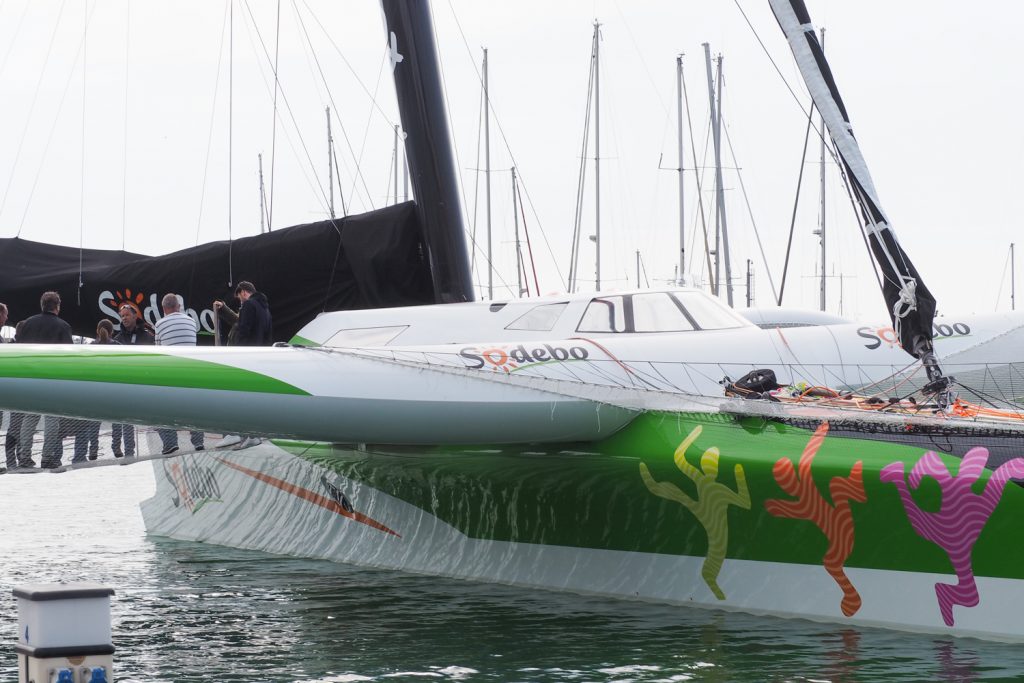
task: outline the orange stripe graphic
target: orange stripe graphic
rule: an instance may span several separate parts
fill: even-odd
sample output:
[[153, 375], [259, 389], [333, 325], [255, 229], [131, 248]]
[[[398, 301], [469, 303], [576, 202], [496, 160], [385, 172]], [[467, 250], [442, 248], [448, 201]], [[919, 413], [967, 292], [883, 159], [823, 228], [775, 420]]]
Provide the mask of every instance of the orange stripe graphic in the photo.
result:
[[401, 538], [401, 535], [375, 520], [357, 512], [349, 512], [333, 500], [302, 487], [257, 471], [245, 467], [218, 457], [216, 459], [231, 468], [277, 488], [342, 516], [395, 536]]

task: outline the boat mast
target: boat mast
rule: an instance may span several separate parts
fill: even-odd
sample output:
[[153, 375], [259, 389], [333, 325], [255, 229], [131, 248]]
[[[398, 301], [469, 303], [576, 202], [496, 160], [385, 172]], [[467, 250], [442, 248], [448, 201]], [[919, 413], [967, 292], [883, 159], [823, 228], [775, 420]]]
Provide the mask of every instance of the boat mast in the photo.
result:
[[523, 293], [523, 280], [522, 276], [525, 264], [523, 264], [522, 259], [521, 246], [519, 234], [518, 207], [517, 195], [518, 191], [517, 186], [517, 180], [516, 169], [513, 165], [511, 169], [513, 210], [516, 260], [517, 274], [517, 297], [522, 297]]
[[908, 353], [921, 361], [930, 380], [923, 390], [935, 395], [940, 409], [946, 409], [952, 399], [949, 388], [951, 379], [944, 376], [935, 353], [933, 330], [936, 302], [920, 275], [899, 243], [892, 227], [882, 208], [865, 160], [852, 130], [850, 119], [803, 0], [769, 0], [773, 12], [788, 41], [798, 67], [816, 106], [822, 116], [863, 218], [870, 250], [882, 277], [882, 292], [900, 345]]
[[730, 307], [734, 306], [733, 286], [731, 274], [731, 269], [721, 164], [721, 124], [722, 120], [721, 101], [723, 56], [719, 55], [717, 59], [717, 106], [715, 80], [712, 73], [709, 43], [704, 43], [708, 81], [715, 159], [717, 212], [716, 223], [715, 295], [720, 293], [720, 263], [719, 250], [724, 251], [725, 271], [727, 302]]
[[483, 48], [483, 70], [485, 147], [485, 187], [487, 230], [487, 247], [488, 299], [493, 301], [493, 281], [492, 236], [491, 177], [490, 159], [489, 128], [490, 111], [489, 102], [488, 53], [488, 48]]
[[405, 133], [405, 146], [416, 204], [416, 211], [423, 234], [437, 301], [443, 303], [474, 300], [474, 296], [458, 182], [429, 6], [427, 2], [407, 2], [403, 0], [382, 0], [402, 128]]
[[734, 306], [733, 282], [731, 272], [731, 255], [729, 243], [724, 196], [724, 185], [722, 181], [721, 158], [721, 130], [723, 118], [722, 97], [723, 87], [723, 67], [724, 57], [719, 53], [717, 63], [717, 115], [715, 127], [716, 135], [716, 164], [719, 182], [719, 195], [721, 222], [723, 255], [725, 270], [727, 301], [730, 307]]
[[678, 145], [678, 161], [679, 165], [678, 172], [679, 216], [679, 260], [677, 284], [681, 286], [685, 283], [685, 223], [684, 200], [684, 148], [683, 125], [683, 89], [682, 52], [676, 58], [677, 86], [677, 123]]
[[601, 290], [600, 230], [600, 108], [599, 49], [599, 22], [594, 20], [594, 81], [595, 85], [594, 96], [595, 130], [595, 239], [595, 290]]
[[[820, 121], [820, 216], [819, 231], [820, 239], [821, 261], [820, 298], [820, 311], [826, 311], [826, 199], [826, 177], [825, 173], [826, 153], [826, 136], [824, 118], [819, 115]], [[820, 29], [822, 53], [824, 53], [825, 43], [825, 28]]]
[[1011, 310], [1015, 310], [1015, 247], [1014, 243], [1010, 243], [1010, 263], [1011, 285]]
[[[719, 206], [717, 199], [717, 189], [716, 187], [715, 221], [714, 270], [712, 280], [712, 293], [716, 298], [719, 294], [720, 274], [720, 262], [719, 258], [720, 246], [720, 229]], [[711, 117], [712, 136], [714, 137], [715, 127], [715, 113], [714, 90], [709, 43], [703, 43], [705, 58]], [[716, 171], [716, 183], [718, 177]]]
[[334, 168], [332, 154], [333, 144], [333, 140], [331, 128], [331, 120], [330, 107], [325, 107], [327, 127], [327, 149], [328, 165], [329, 187], [329, 211], [331, 219], [335, 218], [334, 199], [334, 179], [333, 172]]

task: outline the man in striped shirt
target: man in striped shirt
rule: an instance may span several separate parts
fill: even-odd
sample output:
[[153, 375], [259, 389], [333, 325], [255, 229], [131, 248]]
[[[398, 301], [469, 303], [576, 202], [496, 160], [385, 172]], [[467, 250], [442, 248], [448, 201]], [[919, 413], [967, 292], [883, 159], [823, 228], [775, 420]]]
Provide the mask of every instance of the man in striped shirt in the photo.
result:
[[[182, 306], [180, 298], [175, 293], [169, 293], [164, 295], [161, 303], [164, 315], [155, 325], [155, 345], [184, 345], [195, 346], [197, 342], [197, 334], [198, 330], [196, 322], [181, 310]], [[178, 438], [177, 431], [172, 429], [158, 429], [163, 447], [162, 454], [167, 455], [178, 450]], [[190, 440], [196, 450], [204, 450], [204, 436], [202, 432], [191, 431]]]

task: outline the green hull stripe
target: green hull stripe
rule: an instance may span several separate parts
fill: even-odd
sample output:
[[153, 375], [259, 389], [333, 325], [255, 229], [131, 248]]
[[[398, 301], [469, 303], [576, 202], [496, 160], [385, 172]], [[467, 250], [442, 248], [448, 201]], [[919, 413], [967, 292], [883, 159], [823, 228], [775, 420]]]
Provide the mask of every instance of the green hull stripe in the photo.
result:
[[24, 352], [7, 348], [0, 355], [0, 377], [31, 379], [78, 381], [237, 391], [273, 394], [310, 395], [306, 391], [280, 380], [243, 369], [207, 361], [154, 353], [123, 353], [104, 349], [77, 348], [72, 352], [55, 350]]
[[[895, 484], [882, 480], [881, 469], [899, 462], [908, 474], [928, 448], [827, 434], [816, 449], [808, 481], [797, 465], [814, 437], [814, 431], [756, 418], [740, 419], [719, 415], [647, 413], [606, 441], [572, 446], [400, 448], [392, 447], [358, 451], [339, 446], [280, 442], [280, 446], [298, 456], [427, 511], [472, 538], [573, 547], [692, 556], [716, 556], [722, 548], [725, 559], [822, 565], [841, 531], [846, 534], [840, 558], [844, 567], [954, 574], [948, 552], [915, 532]], [[1003, 488], [971, 551], [973, 573], [980, 576], [1024, 579], [1024, 556], [1020, 520], [1024, 518], [1024, 487], [1010, 482]], [[914, 506], [927, 515], [953, 505], [934, 478], [927, 476], [911, 492]], [[809, 500], [834, 523], [830, 539], [797, 502]], [[789, 493], [781, 486], [791, 468], [803, 486], [799, 495]], [[939, 461], [955, 477], [962, 459], [939, 453]], [[982, 491], [993, 471], [985, 470], [971, 490]], [[684, 444], [682, 460], [674, 458]], [[787, 459], [793, 467], [778, 464]]]

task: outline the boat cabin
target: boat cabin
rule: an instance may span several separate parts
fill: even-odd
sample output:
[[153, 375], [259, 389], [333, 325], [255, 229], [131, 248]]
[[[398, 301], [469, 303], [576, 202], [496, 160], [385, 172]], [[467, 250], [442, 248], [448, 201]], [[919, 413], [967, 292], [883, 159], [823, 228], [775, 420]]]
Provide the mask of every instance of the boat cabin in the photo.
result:
[[458, 343], [470, 341], [521, 341], [630, 334], [657, 334], [754, 327], [752, 323], [734, 312], [716, 299], [696, 289], [671, 288], [660, 290], [638, 290], [622, 292], [587, 292], [499, 302], [493, 301], [333, 312], [321, 314], [301, 330], [292, 343], [338, 347], [353, 347]]

